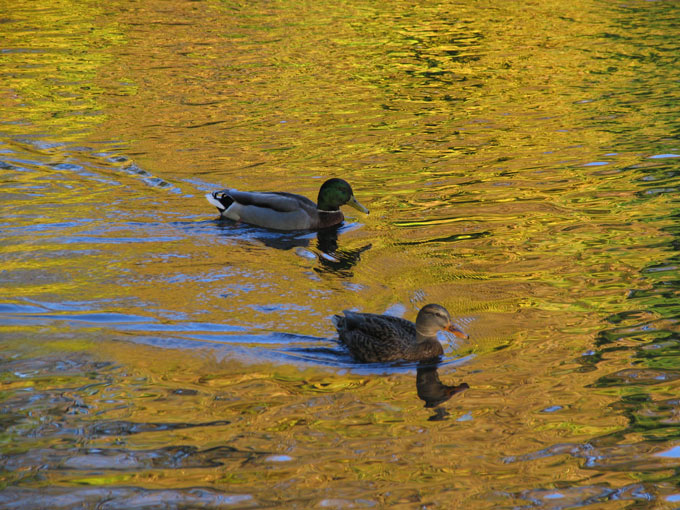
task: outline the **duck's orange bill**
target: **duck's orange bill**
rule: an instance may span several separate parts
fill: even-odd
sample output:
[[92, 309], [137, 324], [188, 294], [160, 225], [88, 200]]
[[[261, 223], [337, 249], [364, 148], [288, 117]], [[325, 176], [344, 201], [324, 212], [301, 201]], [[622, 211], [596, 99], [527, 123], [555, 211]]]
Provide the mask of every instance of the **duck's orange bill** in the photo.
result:
[[456, 336], [460, 338], [467, 339], [468, 339], [468, 335], [463, 332], [455, 327], [454, 325], [450, 324], [446, 327], [446, 331], [453, 333]]

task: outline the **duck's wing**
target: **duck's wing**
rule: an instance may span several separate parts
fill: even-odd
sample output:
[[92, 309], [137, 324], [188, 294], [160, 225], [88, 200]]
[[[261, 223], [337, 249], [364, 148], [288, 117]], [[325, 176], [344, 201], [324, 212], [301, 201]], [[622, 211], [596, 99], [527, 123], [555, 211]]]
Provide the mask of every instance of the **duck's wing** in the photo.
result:
[[415, 338], [416, 333], [414, 324], [407, 320], [395, 317], [373, 314], [366, 314], [348, 311], [344, 311], [345, 316], [334, 316], [333, 321], [338, 331], [340, 340], [345, 344], [355, 358], [365, 362], [389, 361], [403, 358], [404, 354]]
[[347, 310], [343, 312], [345, 315], [345, 325], [346, 329], [360, 331], [364, 334], [382, 338], [392, 338], [396, 337], [405, 338], [415, 338], [416, 332], [414, 323], [405, 319], [393, 316], [364, 313], [358, 313]]
[[316, 204], [309, 199], [303, 196], [291, 193], [281, 192], [248, 192], [232, 189], [226, 190], [233, 201], [235, 201], [244, 206], [251, 206], [267, 208], [279, 212], [291, 212], [302, 209], [308, 210], [309, 209], [316, 210]]
[[222, 217], [237, 221], [241, 221], [252, 225], [284, 231], [315, 228], [319, 226], [319, 214], [314, 203], [306, 197], [290, 193], [280, 192], [246, 192], [233, 189], [225, 189], [206, 194], [207, 200], [218, 208]]

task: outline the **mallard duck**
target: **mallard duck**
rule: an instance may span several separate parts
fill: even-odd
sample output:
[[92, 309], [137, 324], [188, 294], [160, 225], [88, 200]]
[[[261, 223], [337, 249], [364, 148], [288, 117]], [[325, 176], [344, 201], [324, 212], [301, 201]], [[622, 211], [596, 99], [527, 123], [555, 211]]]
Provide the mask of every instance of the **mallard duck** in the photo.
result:
[[339, 334], [339, 338], [357, 360], [364, 362], [381, 362], [402, 360], [415, 361], [437, 358], [443, 354], [443, 349], [436, 336], [438, 330], [446, 330], [461, 338], [467, 338], [467, 335], [452, 325], [449, 312], [439, 304], [428, 304], [419, 311], [415, 324], [405, 319], [391, 316], [366, 313], [360, 313], [344, 310], [344, 316], [338, 315], [333, 316], [332, 320]]
[[317, 204], [303, 196], [284, 192], [247, 192], [230, 189], [212, 192], [206, 195], [207, 200], [219, 209], [222, 217], [262, 227], [279, 230], [293, 230], [320, 229], [340, 224], [344, 219], [343, 213], [339, 210], [340, 206], [346, 204], [366, 214], [370, 212], [354, 198], [351, 186], [344, 179], [332, 178], [323, 183], [319, 191]]

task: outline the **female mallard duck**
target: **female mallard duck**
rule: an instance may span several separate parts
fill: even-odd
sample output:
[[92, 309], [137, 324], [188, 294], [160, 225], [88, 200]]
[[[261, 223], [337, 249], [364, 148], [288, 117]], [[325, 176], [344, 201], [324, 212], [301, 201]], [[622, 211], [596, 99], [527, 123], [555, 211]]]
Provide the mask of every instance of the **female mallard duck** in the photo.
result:
[[437, 358], [443, 354], [443, 349], [436, 336], [438, 330], [446, 330], [461, 338], [467, 338], [467, 335], [452, 325], [449, 312], [443, 307], [437, 304], [428, 304], [419, 311], [415, 324], [407, 320], [391, 316], [344, 311], [344, 316], [335, 315], [332, 319], [341, 340], [357, 360], [364, 362], [381, 362], [402, 360], [415, 361]]
[[230, 189], [213, 192], [206, 195], [207, 200], [219, 209], [222, 217], [262, 227], [279, 230], [291, 230], [320, 229], [340, 224], [344, 219], [343, 213], [339, 210], [340, 206], [346, 204], [368, 214], [368, 210], [356, 200], [350, 185], [344, 179], [332, 178], [323, 183], [319, 191], [317, 205], [304, 196], [283, 192], [246, 192]]

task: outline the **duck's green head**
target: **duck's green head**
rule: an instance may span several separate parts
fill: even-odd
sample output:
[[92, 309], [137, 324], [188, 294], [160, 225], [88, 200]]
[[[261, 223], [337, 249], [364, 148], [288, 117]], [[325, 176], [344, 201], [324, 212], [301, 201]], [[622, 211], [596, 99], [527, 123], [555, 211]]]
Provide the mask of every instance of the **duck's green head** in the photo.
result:
[[348, 205], [368, 215], [370, 211], [357, 201], [353, 194], [352, 188], [345, 180], [338, 178], [331, 178], [323, 183], [319, 191], [317, 203], [317, 209], [324, 211], [337, 211], [341, 205]]

